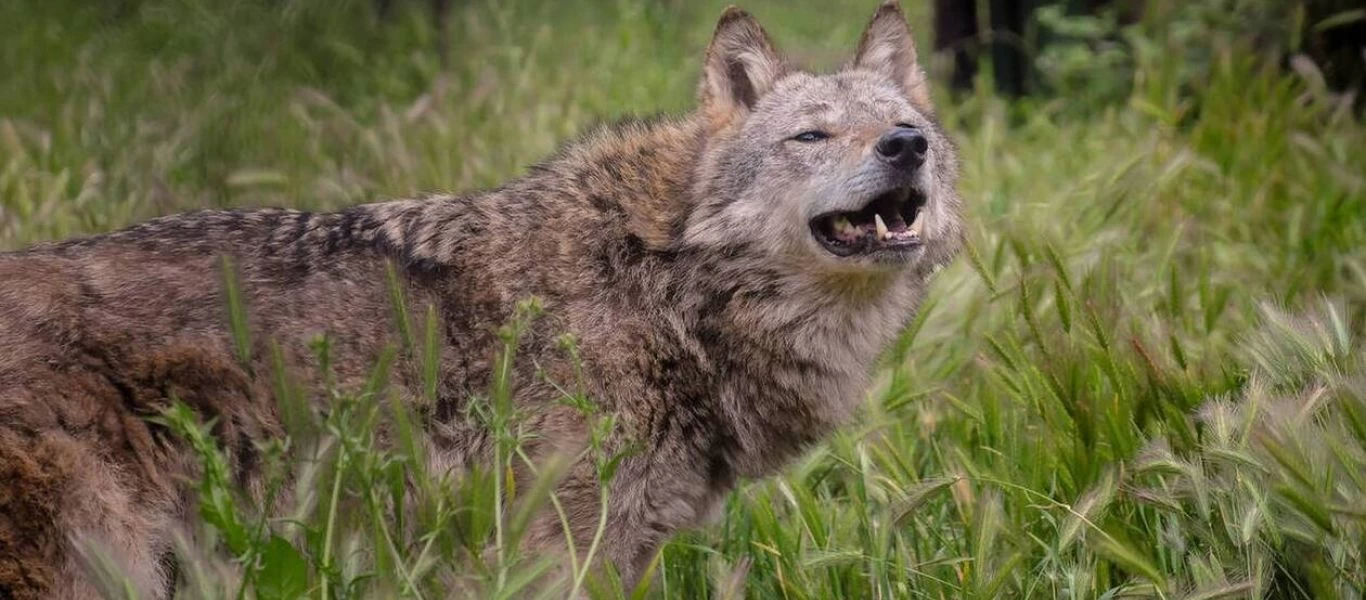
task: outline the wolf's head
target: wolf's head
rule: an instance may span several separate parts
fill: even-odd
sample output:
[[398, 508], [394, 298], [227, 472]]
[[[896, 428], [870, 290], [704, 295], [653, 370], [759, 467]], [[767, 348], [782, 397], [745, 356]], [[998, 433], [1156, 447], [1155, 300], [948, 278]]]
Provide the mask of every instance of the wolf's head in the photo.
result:
[[864, 33], [853, 60], [845, 68], [831, 74], [814, 74], [794, 69], [780, 56], [756, 19], [733, 6], [722, 15], [707, 53], [699, 90], [699, 113], [707, 132], [696, 191], [699, 201], [689, 217], [685, 237], [691, 243], [721, 246], [743, 240], [815, 273], [891, 273], [940, 265], [953, 255], [960, 237], [954, 149], [933, 118], [926, 78], [918, 63], [907, 21], [894, 0], [880, 6]]

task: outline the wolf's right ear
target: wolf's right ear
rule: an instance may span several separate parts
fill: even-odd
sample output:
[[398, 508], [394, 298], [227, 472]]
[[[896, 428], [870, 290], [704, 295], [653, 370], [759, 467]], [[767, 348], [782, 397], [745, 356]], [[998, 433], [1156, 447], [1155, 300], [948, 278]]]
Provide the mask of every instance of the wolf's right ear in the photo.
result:
[[737, 116], [746, 114], [786, 71], [787, 67], [759, 23], [748, 13], [731, 5], [721, 16], [706, 54], [698, 95], [700, 108], [714, 126], [723, 126]]

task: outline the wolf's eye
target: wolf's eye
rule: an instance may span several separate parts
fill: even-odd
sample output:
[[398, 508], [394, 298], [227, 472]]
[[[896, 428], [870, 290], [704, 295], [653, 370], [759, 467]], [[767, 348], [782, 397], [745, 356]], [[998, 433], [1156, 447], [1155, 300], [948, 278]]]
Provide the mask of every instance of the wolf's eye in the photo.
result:
[[822, 131], [813, 130], [804, 132], [790, 138], [795, 141], [808, 143], [829, 139], [830, 135]]
[[901, 122], [896, 124], [896, 128], [912, 129], [916, 128], [914, 126], [904, 122]]

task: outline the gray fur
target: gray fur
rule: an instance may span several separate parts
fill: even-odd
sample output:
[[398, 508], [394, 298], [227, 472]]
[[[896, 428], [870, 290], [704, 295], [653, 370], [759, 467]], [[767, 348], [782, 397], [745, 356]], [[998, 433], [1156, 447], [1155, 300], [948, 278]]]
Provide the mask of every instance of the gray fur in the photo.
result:
[[[548, 381], [573, 382], [573, 363], [554, 340], [566, 331], [578, 338], [589, 394], [620, 423], [613, 447], [636, 446], [614, 478], [604, 549], [629, 582], [635, 579], [670, 533], [701, 523], [740, 478], [768, 476], [849, 418], [866, 392], [875, 359], [912, 317], [931, 273], [954, 257], [961, 239], [954, 150], [935, 122], [901, 11], [892, 2], [879, 9], [851, 66], [835, 74], [813, 75], [787, 66], [752, 17], [734, 8], [723, 14], [705, 64], [698, 111], [680, 118], [627, 122], [590, 133], [523, 177], [491, 192], [370, 204], [323, 215], [283, 210], [190, 213], [158, 219], [117, 233], [44, 245], [0, 256], [0, 477], [9, 483], [0, 496], [0, 598], [93, 597], [69, 540], [91, 539], [121, 557], [145, 597], [162, 599], [171, 584], [164, 560], [191, 507], [192, 491], [184, 482], [196, 472], [180, 442], [147, 420], [175, 396], [218, 423], [215, 430], [242, 485], [259, 493], [261, 482], [253, 441], [282, 434], [269, 362], [271, 342], [280, 344], [292, 378], [316, 385], [317, 367], [305, 343], [322, 332], [333, 338], [338, 384], [359, 387], [382, 349], [397, 343], [386, 285], [386, 264], [395, 264], [414, 315], [435, 309], [442, 329], [440, 385], [435, 403], [422, 400], [418, 365], [401, 362], [394, 384], [425, 420], [432, 469], [459, 469], [488, 457], [488, 433], [464, 419], [464, 407], [490, 384], [497, 326], [507, 322], [517, 301], [536, 295], [546, 308], [518, 349], [515, 396], [542, 437], [530, 448], [536, 460], [583, 447], [587, 426]], [[902, 262], [833, 257], [815, 244], [807, 222], [824, 211], [856, 209], [884, 187], [912, 184], [926, 195], [924, 245]], [[931, 141], [928, 163], [915, 173], [889, 173], [870, 158], [872, 143], [898, 121], [919, 127]], [[599, 517], [596, 477], [588, 462], [573, 465], [557, 489], [577, 543], [586, 544]], [[226, 325], [220, 265], [232, 256], [249, 311], [254, 365], [239, 364]], [[558, 522], [549, 514], [534, 524], [528, 542], [550, 552], [565, 546]], [[816, 126], [833, 134], [819, 145], [791, 142], [791, 135]]]

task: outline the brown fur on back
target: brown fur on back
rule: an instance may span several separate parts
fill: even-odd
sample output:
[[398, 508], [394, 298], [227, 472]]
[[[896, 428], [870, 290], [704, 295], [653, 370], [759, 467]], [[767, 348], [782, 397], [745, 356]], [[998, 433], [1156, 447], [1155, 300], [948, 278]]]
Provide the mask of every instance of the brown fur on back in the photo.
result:
[[[276, 344], [294, 380], [314, 384], [320, 373], [307, 342], [324, 333], [332, 340], [334, 377], [342, 388], [359, 386], [382, 351], [398, 342], [385, 269], [394, 266], [414, 316], [435, 310], [441, 326], [441, 369], [435, 402], [423, 401], [417, 365], [400, 363], [393, 384], [425, 420], [433, 468], [459, 468], [486, 457], [486, 432], [464, 421], [462, 408], [489, 385], [499, 326], [508, 321], [517, 302], [535, 295], [546, 309], [519, 347], [515, 396], [553, 449], [581, 445], [588, 436], [580, 416], [556, 402], [560, 392], [536, 372], [567, 383], [575, 367], [554, 339], [565, 332], [577, 337], [589, 393], [621, 426], [613, 443], [640, 447], [617, 470], [604, 547], [629, 582], [672, 531], [699, 523], [739, 478], [768, 475], [846, 419], [865, 391], [874, 359], [912, 316], [930, 273], [952, 259], [961, 237], [953, 149], [934, 123], [901, 13], [890, 4], [879, 12], [852, 68], [826, 77], [787, 70], [753, 19], [735, 10], [723, 17], [709, 57], [699, 112], [681, 118], [626, 122], [595, 131], [504, 188], [461, 197], [439, 196], [358, 206], [331, 214], [275, 210], [191, 213], [162, 218], [119, 232], [0, 255], [0, 513], [0, 597], [91, 597], [72, 543], [91, 542], [116, 557], [145, 597], [162, 598], [172, 584], [171, 537], [191, 516], [188, 482], [196, 475], [179, 441], [148, 420], [176, 397], [210, 419], [239, 483], [250, 491], [261, 487], [255, 441], [283, 435], [271, 378]], [[926, 244], [918, 257], [898, 267], [844, 263], [806, 254], [791, 215], [811, 210], [798, 203], [863, 184], [837, 167], [864, 156], [878, 131], [901, 119], [927, 131], [933, 158], [918, 176], [928, 195]], [[590, 464], [574, 466], [558, 491], [577, 541], [597, 522], [597, 487]], [[229, 333], [223, 284], [224, 257], [230, 257], [248, 311], [252, 361], [242, 364]], [[797, 147], [769, 133], [794, 128], [804, 106], [827, 104], [823, 110], [842, 144]], [[563, 543], [557, 522], [534, 525], [529, 542], [547, 548]], [[745, 57], [740, 71], [710, 69], [738, 53]]]

